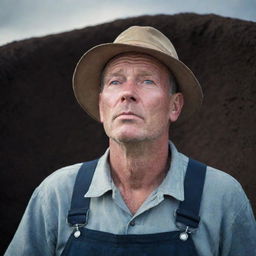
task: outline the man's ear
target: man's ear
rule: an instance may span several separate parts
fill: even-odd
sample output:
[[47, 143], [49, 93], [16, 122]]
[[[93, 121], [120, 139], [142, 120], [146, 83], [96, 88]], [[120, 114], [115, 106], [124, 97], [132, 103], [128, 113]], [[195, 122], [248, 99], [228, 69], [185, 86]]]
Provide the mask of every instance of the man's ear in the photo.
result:
[[171, 94], [170, 109], [170, 120], [171, 122], [175, 122], [178, 118], [181, 113], [184, 103], [184, 98], [182, 93], [176, 93], [172, 95]]
[[103, 110], [102, 101], [102, 95], [103, 94], [99, 93], [99, 110], [100, 120], [102, 124], [103, 122], [103, 113], [102, 108]]

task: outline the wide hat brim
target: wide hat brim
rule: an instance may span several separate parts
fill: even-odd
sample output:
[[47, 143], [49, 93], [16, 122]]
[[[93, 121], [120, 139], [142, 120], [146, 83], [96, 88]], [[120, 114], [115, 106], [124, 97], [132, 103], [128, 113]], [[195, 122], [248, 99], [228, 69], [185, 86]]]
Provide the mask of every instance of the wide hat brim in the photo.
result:
[[151, 55], [153, 57], [159, 60], [167, 66], [175, 77], [178, 85], [179, 91], [184, 95], [184, 105], [181, 114], [175, 124], [181, 124], [186, 120], [194, 113], [198, 111], [202, 103], [203, 97], [201, 86], [191, 70], [181, 61], [169, 55], [156, 50], [145, 47], [119, 43], [106, 43], [93, 47], [82, 56], [75, 69], [73, 76], [73, 88], [76, 99], [83, 109], [93, 118], [98, 121], [100, 121], [99, 110], [99, 98], [101, 79], [102, 71], [109, 60], [115, 56], [122, 53], [134, 52]]

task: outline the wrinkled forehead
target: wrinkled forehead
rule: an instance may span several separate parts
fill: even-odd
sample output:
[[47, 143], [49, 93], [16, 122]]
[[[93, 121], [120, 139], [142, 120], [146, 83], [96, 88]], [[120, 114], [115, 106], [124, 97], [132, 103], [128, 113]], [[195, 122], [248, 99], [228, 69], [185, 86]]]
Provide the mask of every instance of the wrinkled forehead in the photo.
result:
[[170, 73], [169, 69], [161, 62], [157, 59], [149, 55], [145, 54], [138, 53], [134, 52], [131, 52], [127, 53], [123, 53], [115, 56], [111, 59], [108, 61], [103, 70], [103, 74], [111, 68], [121, 63], [127, 63], [127, 64], [135, 62], [140, 63], [147, 64], [155, 67], [160, 70], [165, 71], [168, 73]]

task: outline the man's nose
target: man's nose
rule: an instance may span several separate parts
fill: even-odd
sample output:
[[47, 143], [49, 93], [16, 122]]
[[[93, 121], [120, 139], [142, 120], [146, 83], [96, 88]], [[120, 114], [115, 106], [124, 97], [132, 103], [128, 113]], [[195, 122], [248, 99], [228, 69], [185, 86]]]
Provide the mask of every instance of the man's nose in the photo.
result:
[[127, 101], [131, 101], [136, 102], [137, 100], [137, 98], [135, 96], [128, 92], [126, 92], [122, 94], [121, 99], [122, 102]]
[[123, 89], [122, 93], [121, 94], [121, 100], [122, 102], [127, 101], [131, 101], [135, 102], [137, 101], [137, 97], [136, 86], [134, 82], [132, 81], [127, 81], [124, 86]]

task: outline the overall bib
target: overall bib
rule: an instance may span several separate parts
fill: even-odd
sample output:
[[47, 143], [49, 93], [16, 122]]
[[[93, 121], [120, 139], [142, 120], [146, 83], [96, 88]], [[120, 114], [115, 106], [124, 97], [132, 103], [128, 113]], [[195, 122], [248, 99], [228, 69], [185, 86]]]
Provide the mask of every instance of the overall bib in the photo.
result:
[[183, 230], [151, 234], [139, 235], [117, 235], [85, 228], [89, 209], [90, 199], [83, 197], [88, 190], [97, 164], [97, 160], [84, 163], [81, 167], [77, 175], [72, 197], [71, 206], [67, 219], [70, 225], [74, 227], [74, 231], [69, 238], [64, 250], [60, 256], [106, 256], [104, 255], [117, 256], [198, 256], [192, 238], [193, 234], [189, 231], [191, 227], [194, 231], [198, 227], [200, 220], [199, 213], [202, 193], [204, 184], [206, 169], [205, 165], [190, 158], [188, 165], [184, 182], [185, 201], [180, 202], [179, 207], [176, 212], [176, 222], [183, 224], [187, 227]]

